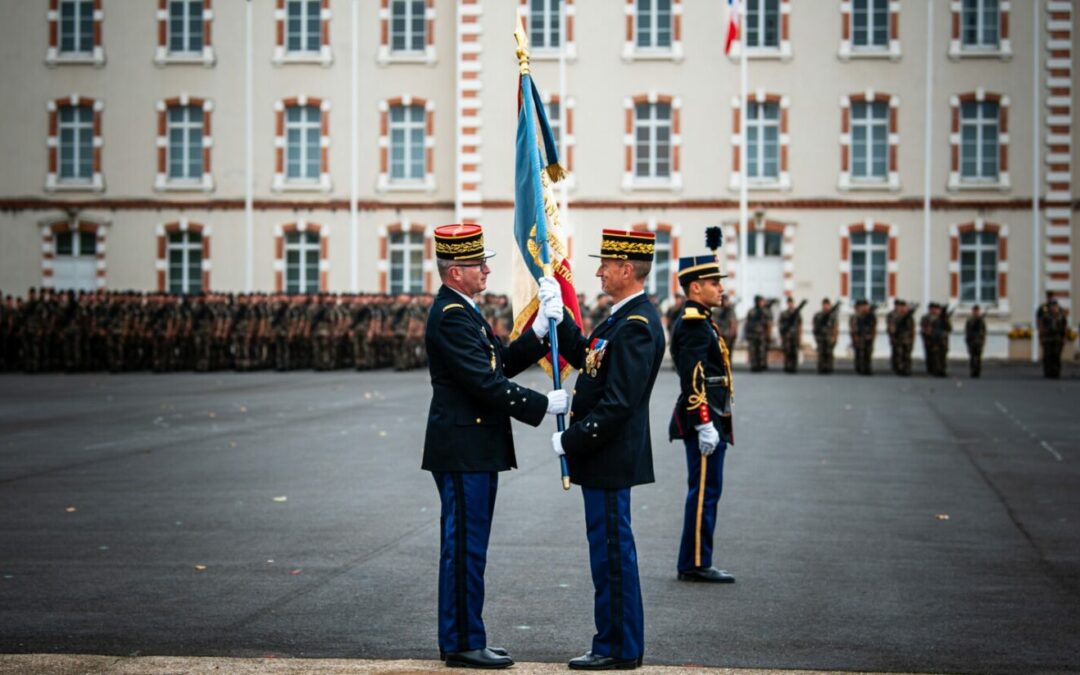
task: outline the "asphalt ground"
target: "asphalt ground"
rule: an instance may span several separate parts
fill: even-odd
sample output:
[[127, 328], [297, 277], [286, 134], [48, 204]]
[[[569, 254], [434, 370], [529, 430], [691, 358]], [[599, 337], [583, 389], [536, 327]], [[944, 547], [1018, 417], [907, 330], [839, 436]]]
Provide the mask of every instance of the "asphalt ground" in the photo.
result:
[[[345, 672], [336, 668], [402, 672], [438, 668], [435, 617], [439, 503], [433, 480], [419, 466], [429, 395], [426, 372], [0, 375], [0, 654], [0, 672], [211, 672], [301, 672]], [[667, 419], [678, 387], [674, 372], [664, 369], [652, 397], [656, 484], [633, 489], [632, 505], [646, 615], [646, 664], [660, 666], [908, 672], [1066, 672], [1080, 670], [1080, 384], [1074, 365], [1059, 382], [1043, 380], [1035, 367], [988, 364], [983, 379], [837, 375], [736, 372], [736, 444], [727, 454], [716, 563], [736, 575], [737, 584], [717, 587], [675, 581], [675, 566], [686, 480], [683, 448], [666, 440]], [[486, 620], [491, 644], [506, 646], [526, 671], [551, 672], [588, 648], [594, 627], [580, 490], [562, 491], [549, 442], [553, 422], [539, 429], [514, 423], [520, 470], [502, 474], [487, 571]], [[540, 390], [550, 387], [541, 370], [533, 369], [517, 379]], [[125, 656], [211, 657], [206, 659], [129, 659]]]

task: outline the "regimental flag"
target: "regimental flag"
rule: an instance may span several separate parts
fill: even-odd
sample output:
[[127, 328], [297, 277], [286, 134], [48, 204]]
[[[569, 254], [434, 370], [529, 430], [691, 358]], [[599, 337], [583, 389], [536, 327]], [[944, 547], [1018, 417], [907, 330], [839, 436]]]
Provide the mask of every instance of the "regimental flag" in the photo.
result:
[[741, 0], [728, 0], [729, 18], [728, 29], [725, 44], [725, 55], [730, 54], [731, 45], [738, 36], [739, 31], [740, 15], [742, 11]]
[[[567, 245], [552, 184], [565, 176], [558, 162], [558, 151], [537, 89], [527, 69], [527, 50], [521, 58], [523, 65], [519, 81], [515, 171], [515, 246], [512, 266], [512, 305], [514, 313], [514, 326], [511, 339], [530, 329], [539, 307], [538, 281], [544, 274], [545, 261], [550, 263], [554, 278], [561, 287], [564, 305], [580, 327], [581, 319], [570, 263], [567, 257]], [[560, 356], [560, 375], [567, 377], [572, 369]], [[547, 354], [539, 364], [551, 374], [551, 355]], [[523, 32], [518, 37], [520, 43], [524, 42]]]

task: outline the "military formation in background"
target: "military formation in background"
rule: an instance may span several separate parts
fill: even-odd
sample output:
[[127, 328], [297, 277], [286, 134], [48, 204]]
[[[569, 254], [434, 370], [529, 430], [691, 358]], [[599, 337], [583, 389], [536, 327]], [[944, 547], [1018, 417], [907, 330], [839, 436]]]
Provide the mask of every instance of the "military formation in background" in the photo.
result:
[[[412, 369], [425, 367], [424, 327], [433, 296], [422, 294], [320, 294], [290, 295], [281, 293], [176, 295], [127, 291], [78, 292], [31, 288], [26, 299], [6, 296], [0, 304], [0, 372], [171, 371], [265, 370]], [[928, 375], [945, 378], [952, 313], [946, 306], [932, 302], [916, 323], [917, 306], [898, 299], [885, 318], [893, 374], [910, 377], [917, 328], [923, 345]], [[735, 350], [740, 323], [751, 372], [768, 370], [768, 352], [773, 343], [774, 301], [758, 296], [742, 322], [737, 318], [733, 298], [724, 294], [712, 317], [729, 350]], [[1071, 336], [1067, 311], [1049, 294], [1037, 312], [1035, 324], [1046, 378], [1060, 378], [1062, 349]], [[825, 298], [810, 321], [820, 375], [834, 372], [834, 352], [839, 337], [840, 303]], [[848, 321], [856, 372], [870, 376], [878, 306], [858, 300]], [[807, 303], [788, 298], [775, 323], [786, 372], [797, 373], [803, 327], [802, 310]], [[987, 330], [983, 311], [976, 305], [963, 326], [971, 377], [980, 377]], [[500, 340], [507, 344], [513, 328], [512, 308], [506, 295], [485, 294], [478, 305]], [[611, 301], [603, 294], [590, 304], [578, 295], [584, 332], [608, 318]], [[669, 327], [681, 313], [685, 300], [679, 295], [663, 314]]]

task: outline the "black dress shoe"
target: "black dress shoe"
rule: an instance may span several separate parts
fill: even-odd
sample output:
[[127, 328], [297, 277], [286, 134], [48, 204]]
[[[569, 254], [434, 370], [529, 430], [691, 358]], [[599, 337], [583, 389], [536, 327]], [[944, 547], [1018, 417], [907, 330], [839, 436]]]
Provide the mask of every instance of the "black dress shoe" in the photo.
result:
[[509, 656], [496, 653], [487, 648], [446, 654], [445, 661], [447, 666], [452, 667], [487, 669], [500, 669], [510, 667], [515, 663]]
[[[499, 647], [492, 647], [490, 646], [485, 649], [499, 656], [508, 656], [508, 652], [505, 648]], [[440, 660], [445, 661], [447, 657], [447, 653], [440, 650]]]
[[682, 581], [715, 583], [734, 583], [736, 579], [725, 571], [719, 570], [714, 567], [707, 567], [678, 572], [678, 580]]
[[595, 655], [590, 651], [579, 657], [570, 660], [568, 663], [569, 669], [590, 670], [630, 670], [635, 669], [641, 666], [642, 662], [641, 658], [622, 660], [609, 656], [605, 656]]

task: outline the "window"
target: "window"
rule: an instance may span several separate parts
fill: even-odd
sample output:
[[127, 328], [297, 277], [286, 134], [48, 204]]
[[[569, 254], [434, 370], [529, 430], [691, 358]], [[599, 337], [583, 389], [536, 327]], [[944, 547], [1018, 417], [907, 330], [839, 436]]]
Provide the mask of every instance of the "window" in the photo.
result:
[[89, 231], [66, 231], [55, 234], [56, 255], [77, 257], [86, 256], [92, 257], [96, 255], [97, 249], [96, 233]]
[[852, 42], [855, 50], [876, 50], [889, 48], [889, 0], [852, 0], [852, 21], [853, 35]]
[[671, 173], [671, 103], [637, 103], [634, 107], [634, 174], [636, 178], [655, 179], [667, 179]]
[[669, 50], [672, 45], [672, 0], [636, 0], [636, 39], [635, 44], [638, 49], [646, 49]]
[[319, 54], [321, 49], [322, 35], [321, 0], [286, 0], [285, 37], [286, 51], [290, 53], [313, 54]]
[[320, 177], [320, 163], [321, 111], [317, 105], [294, 105], [285, 107], [285, 145], [286, 181], [318, 181]]
[[655, 244], [653, 265], [649, 276], [646, 282], [646, 292], [661, 301], [671, 296], [672, 258], [672, 236], [671, 231], [658, 229], [655, 233]]
[[91, 182], [94, 174], [93, 149], [94, 125], [94, 113], [92, 105], [83, 105], [60, 106], [58, 112], [59, 180], [67, 182]]
[[96, 232], [87, 230], [69, 229], [66, 223], [64, 229], [53, 233], [55, 248], [52, 269], [51, 287], [59, 289], [92, 290], [97, 286], [98, 272], [98, 261], [97, 257], [98, 245]]
[[177, 105], [169, 108], [167, 113], [168, 155], [168, 180], [202, 180], [204, 171], [203, 160], [203, 110], [201, 106], [191, 105]]
[[94, 0], [61, 0], [59, 7], [59, 54], [65, 56], [92, 56], [95, 47], [94, 38]]
[[424, 179], [425, 169], [424, 155], [425, 143], [425, 117], [423, 105], [396, 105], [389, 108], [390, 127], [389, 132], [390, 154], [390, 179], [397, 181], [420, 181]]
[[170, 55], [184, 55], [201, 56], [204, 45], [204, 33], [203, 0], [169, 0], [168, 9], [168, 51]]
[[389, 293], [421, 293], [423, 289], [423, 270], [424, 240], [422, 232], [406, 231], [390, 233], [388, 243], [390, 282]]
[[319, 275], [320, 237], [318, 232], [308, 231], [292, 231], [284, 233], [285, 271], [285, 293], [314, 293], [319, 292]]
[[748, 49], [780, 49], [780, 0], [747, 0], [746, 5], [745, 25], [746, 31], [746, 44]]
[[391, 51], [397, 53], [423, 53], [425, 49], [426, 37], [425, 0], [393, 0], [391, 4], [390, 38], [391, 44]]
[[851, 103], [851, 152], [852, 178], [856, 180], [885, 181], [888, 176], [888, 140], [889, 106], [887, 102], [869, 102], [864, 101]]
[[561, 33], [560, 10], [562, 0], [529, 0], [529, 36], [530, 46], [535, 49], [558, 49], [561, 45]]
[[864, 299], [874, 303], [884, 302], [886, 298], [887, 264], [888, 260], [888, 233], [879, 231], [850, 232], [850, 250], [851, 298], [855, 300]]
[[1000, 17], [998, 0], [963, 0], [961, 12], [961, 41], [963, 49], [980, 49], [997, 50], [1000, 46]]
[[780, 178], [780, 105], [770, 102], [750, 102], [747, 106], [747, 149], [748, 179], [753, 180], [773, 182]]
[[752, 229], [748, 231], [747, 250], [748, 257], [780, 257], [782, 253], [783, 232], [779, 231]]
[[960, 234], [959, 251], [960, 301], [964, 303], [996, 303], [998, 299], [998, 233], [987, 231], [968, 231]]
[[999, 103], [992, 101], [964, 101], [960, 107], [961, 118], [960, 127], [961, 132], [960, 147], [960, 171], [962, 180], [983, 181], [997, 181], [999, 174], [998, 158], [999, 154], [999, 131], [998, 127], [999, 111]]
[[194, 293], [203, 292], [202, 275], [203, 251], [203, 234], [190, 231], [177, 231], [167, 233], [167, 246], [168, 292], [173, 294]]

